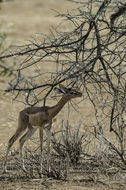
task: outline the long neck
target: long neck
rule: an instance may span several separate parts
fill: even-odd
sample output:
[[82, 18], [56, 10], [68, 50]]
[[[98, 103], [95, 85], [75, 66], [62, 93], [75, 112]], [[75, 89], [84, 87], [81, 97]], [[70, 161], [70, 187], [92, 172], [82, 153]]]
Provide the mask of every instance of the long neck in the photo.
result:
[[50, 117], [52, 118], [56, 116], [67, 102], [71, 99], [70, 98], [64, 95], [56, 105], [50, 108], [49, 113]]

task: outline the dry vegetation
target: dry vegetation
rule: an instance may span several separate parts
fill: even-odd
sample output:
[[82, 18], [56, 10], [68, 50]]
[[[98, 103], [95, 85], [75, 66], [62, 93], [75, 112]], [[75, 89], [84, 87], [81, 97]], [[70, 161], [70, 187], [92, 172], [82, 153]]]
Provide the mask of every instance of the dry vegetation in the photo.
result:
[[[125, 105], [126, 96], [125, 63], [126, 59], [125, 54], [125, 47], [126, 43], [125, 39], [126, 29], [125, 21], [126, 9], [126, 4], [122, 1], [107, 0], [101, 1], [87, 1], [74, 1], [81, 4], [55, 0], [46, 2], [39, 0], [34, 1], [30, 0], [14, 1], [5, 1], [1, 4], [1, 8], [0, 12], [2, 29], [0, 31], [2, 40], [0, 45], [1, 49], [1, 57], [0, 67], [1, 71], [0, 82], [1, 89], [0, 96], [0, 178], [0, 185], [1, 189], [42, 189], [46, 188], [53, 189], [73, 189], [93, 189], [126, 189], [126, 126]], [[62, 110], [53, 126], [51, 138], [51, 171], [46, 171], [46, 136], [44, 140], [43, 163], [43, 171], [40, 170], [40, 155], [38, 135], [33, 137], [26, 145], [24, 151], [25, 155], [24, 157], [26, 166], [28, 171], [24, 172], [21, 167], [17, 148], [13, 148], [8, 159], [8, 173], [2, 173], [3, 161], [8, 140], [15, 130], [17, 121], [18, 112], [27, 105], [40, 105], [44, 104], [53, 105], [57, 102], [58, 97], [54, 95], [53, 88], [62, 82], [71, 87], [76, 87], [85, 92], [83, 101], [72, 102]], [[53, 18], [54, 13], [49, 9], [56, 9], [59, 11], [58, 16]], [[50, 25], [57, 26], [60, 22], [60, 27], [55, 30], [49, 30]], [[66, 13], [66, 9], [70, 9], [78, 7], [79, 8]], [[5, 89], [11, 94], [3, 94]], [[27, 43], [23, 40], [31, 39]], [[19, 46], [12, 46], [7, 48], [11, 44]], [[9, 87], [6, 86], [9, 80]], [[44, 37], [41, 33], [45, 33]], [[10, 100], [13, 99], [13, 104]], [[61, 18], [63, 19], [61, 24]]]

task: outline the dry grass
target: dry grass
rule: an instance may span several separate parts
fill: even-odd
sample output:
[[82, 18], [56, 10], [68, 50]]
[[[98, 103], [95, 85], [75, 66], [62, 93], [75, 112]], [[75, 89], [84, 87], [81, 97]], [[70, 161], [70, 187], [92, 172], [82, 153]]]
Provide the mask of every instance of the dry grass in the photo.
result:
[[[67, 124], [62, 123], [62, 131], [55, 133], [53, 132], [51, 137], [52, 141], [51, 146], [50, 171], [46, 170], [47, 165], [46, 158], [47, 155], [46, 150], [46, 146], [44, 146], [43, 157], [43, 167], [41, 172], [40, 167], [40, 155], [38, 152], [39, 149], [38, 144], [36, 149], [32, 150], [28, 147], [24, 149], [26, 153], [24, 158], [27, 171], [26, 173], [22, 170], [19, 158], [18, 151], [14, 150], [9, 157], [9, 162], [7, 168], [9, 173], [2, 174], [2, 166], [3, 158], [1, 159], [0, 166], [0, 184], [4, 183], [7, 181], [10, 183], [16, 183], [17, 181], [21, 183], [25, 183], [29, 184], [30, 181], [33, 184], [35, 183], [42, 188], [46, 187], [51, 188], [52, 184], [54, 185], [56, 183], [54, 182], [67, 184], [71, 183], [72, 186], [78, 185], [83, 186], [93, 187], [94, 189], [98, 187], [103, 187], [108, 189], [116, 186], [120, 188], [125, 186], [126, 175], [125, 167], [116, 153], [115, 155], [110, 145], [105, 142], [103, 136], [99, 134], [99, 138], [94, 138], [94, 134], [92, 134], [93, 138], [92, 138], [90, 133], [90, 138], [92, 139], [97, 147], [96, 151], [92, 154], [88, 152], [83, 149], [87, 143], [87, 138], [89, 138], [88, 134], [83, 134], [79, 131], [80, 126], [73, 130], [67, 121]], [[89, 140], [87, 145], [90, 146]], [[118, 159], [118, 164], [116, 163]], [[32, 189], [34, 189], [33, 185]]]

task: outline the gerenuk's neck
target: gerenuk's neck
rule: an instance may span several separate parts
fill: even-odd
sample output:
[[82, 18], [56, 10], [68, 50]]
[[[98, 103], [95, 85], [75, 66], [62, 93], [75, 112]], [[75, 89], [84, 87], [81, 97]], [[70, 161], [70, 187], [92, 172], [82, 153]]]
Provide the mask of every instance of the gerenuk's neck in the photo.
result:
[[49, 116], [52, 118], [56, 116], [61, 110], [64, 106], [70, 99], [71, 98], [69, 98], [64, 95], [57, 104], [49, 109]]

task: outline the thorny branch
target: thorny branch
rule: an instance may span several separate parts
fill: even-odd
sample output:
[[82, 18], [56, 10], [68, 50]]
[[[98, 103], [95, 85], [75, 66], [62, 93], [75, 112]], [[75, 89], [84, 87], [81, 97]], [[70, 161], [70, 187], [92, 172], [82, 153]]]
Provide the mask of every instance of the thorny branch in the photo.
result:
[[[14, 78], [9, 82], [9, 86], [6, 92], [12, 92], [14, 99], [23, 99], [24, 102], [29, 105], [34, 105], [41, 101], [46, 105], [46, 99], [53, 94], [52, 93], [54, 87], [61, 83], [66, 83], [67, 86], [80, 88], [81, 91], [87, 92], [85, 94], [93, 104], [97, 114], [98, 125], [102, 126], [109, 121], [110, 131], [114, 131], [116, 123], [118, 122], [119, 126], [122, 126], [122, 121], [125, 122], [125, 116], [124, 116], [126, 104], [126, 70], [125, 66], [126, 58], [126, 21], [125, 17], [126, 13], [126, 4], [122, 1], [108, 0], [100, 1], [96, 0], [92, 1], [93, 0], [86, 1], [70, 0], [74, 3], [77, 3], [78, 7], [74, 12], [68, 12], [65, 14], [58, 14], [58, 16], [65, 18], [67, 23], [69, 23], [70, 27], [67, 31], [60, 31], [60, 29], [56, 29], [55, 31], [51, 31], [50, 37], [47, 36], [43, 37], [43, 41], [36, 38], [27, 44], [22, 46], [11, 48], [11, 53], [4, 55], [1, 51], [0, 60], [11, 60], [13, 67]], [[101, 112], [104, 117], [100, 118]], [[8, 67], [5, 63], [4, 68]], [[49, 70], [45, 70], [48, 66]], [[49, 68], [55, 68], [52, 70]]]

